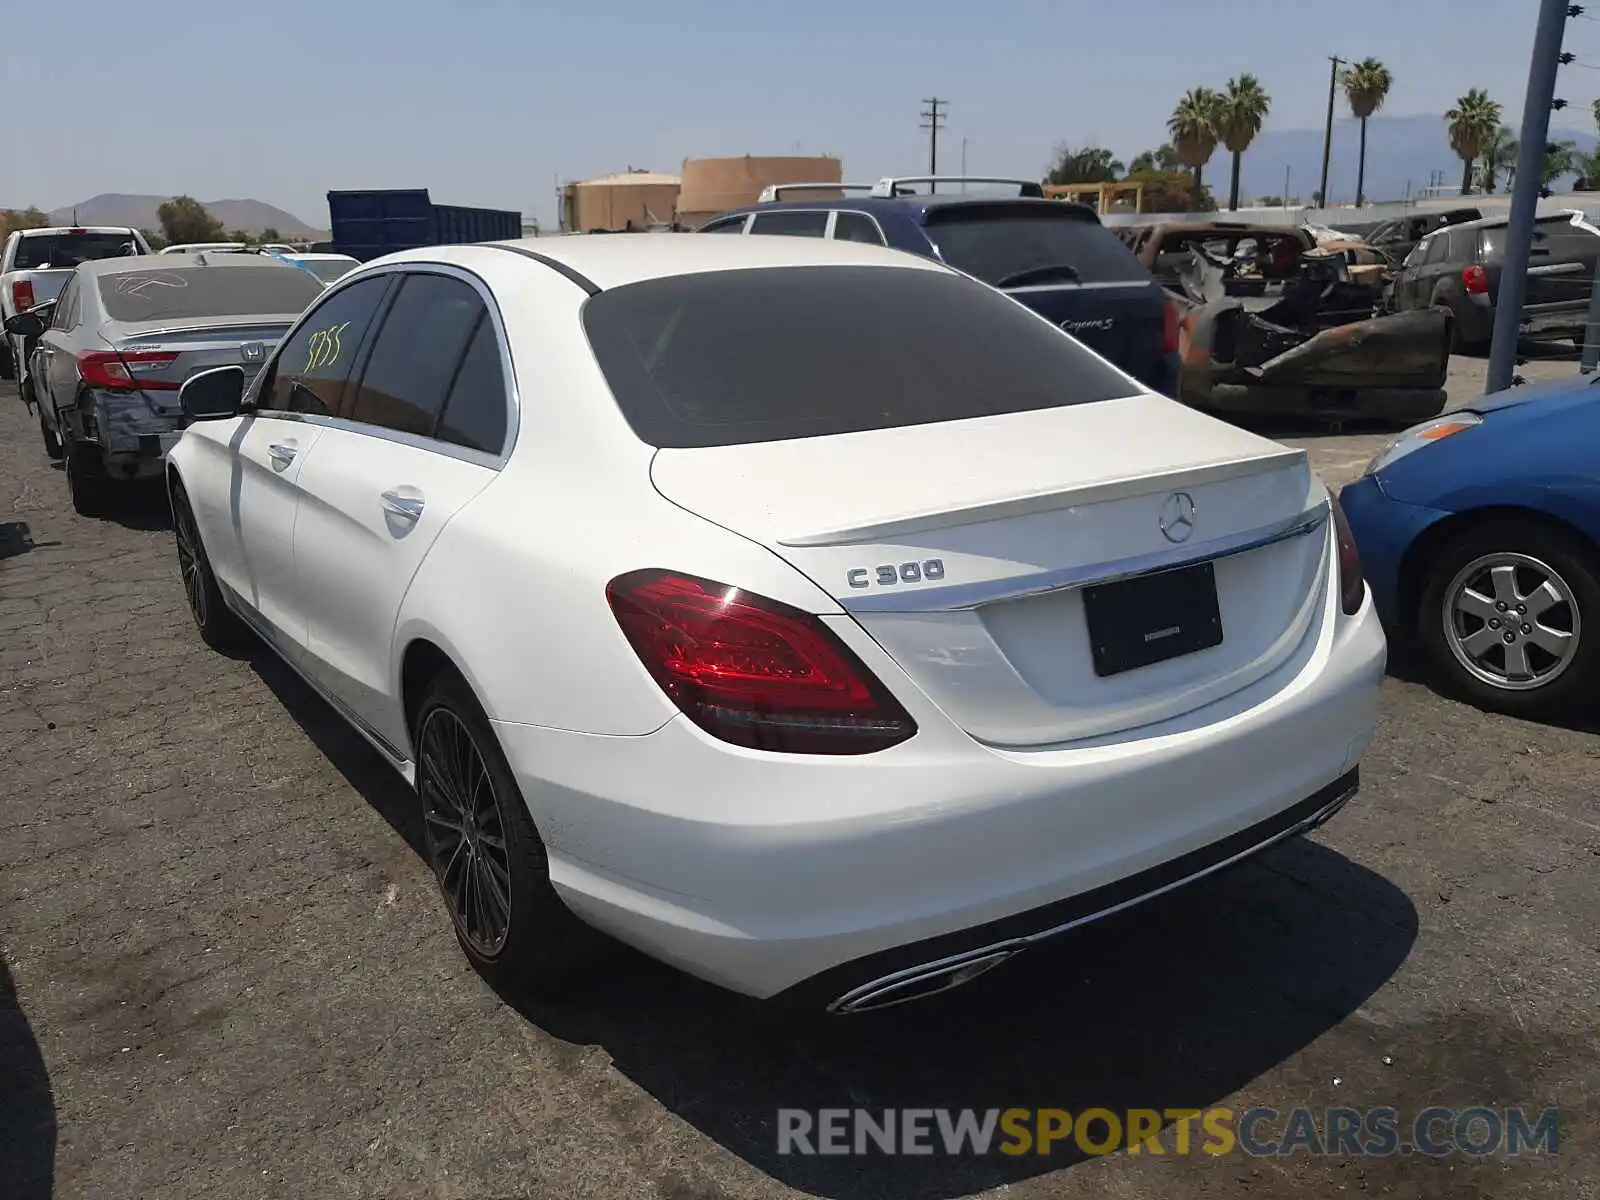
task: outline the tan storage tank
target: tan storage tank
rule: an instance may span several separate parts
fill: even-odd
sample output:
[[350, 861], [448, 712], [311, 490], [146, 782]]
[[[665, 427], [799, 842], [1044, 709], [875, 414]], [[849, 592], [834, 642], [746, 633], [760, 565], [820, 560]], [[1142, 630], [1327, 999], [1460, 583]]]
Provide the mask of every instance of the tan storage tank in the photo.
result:
[[[728, 209], [757, 202], [762, 188], [775, 184], [803, 182], [842, 182], [842, 160], [828, 156], [747, 157], [685, 159], [682, 170], [682, 184], [678, 202], [679, 218], [686, 228], [692, 228]], [[819, 193], [812, 193], [810, 198], [818, 198]]]
[[567, 185], [564, 198], [566, 228], [570, 231], [643, 229], [670, 224], [676, 219], [680, 186], [679, 178], [667, 174], [630, 170], [625, 172]]

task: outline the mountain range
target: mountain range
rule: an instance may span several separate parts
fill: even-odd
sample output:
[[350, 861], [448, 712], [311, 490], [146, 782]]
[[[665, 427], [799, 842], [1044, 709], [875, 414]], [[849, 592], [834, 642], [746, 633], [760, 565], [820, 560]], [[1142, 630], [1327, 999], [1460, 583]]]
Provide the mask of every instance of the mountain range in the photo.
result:
[[[127, 226], [160, 231], [159, 206], [172, 198], [168, 196], [108, 193], [50, 211], [49, 218], [54, 225]], [[284, 210], [254, 199], [224, 199], [202, 202], [207, 211], [228, 230], [256, 233], [272, 228], [286, 238], [319, 240], [327, 236], [308, 223]]]
[[[1431, 173], [1442, 172], [1445, 187], [1458, 188], [1463, 164], [1451, 148], [1443, 116], [1416, 116], [1377, 116], [1368, 121], [1365, 191], [1369, 203], [1413, 198], [1429, 186]], [[1243, 155], [1241, 169], [1241, 204], [1260, 197], [1284, 195], [1286, 167], [1289, 175], [1288, 192], [1308, 203], [1320, 180], [1324, 130], [1320, 129], [1263, 130]], [[1360, 141], [1360, 122], [1348, 118], [1334, 121], [1328, 192], [1333, 203], [1354, 202]], [[1213, 196], [1225, 205], [1232, 157], [1220, 147], [1204, 174]], [[1551, 128], [1550, 141], [1571, 141], [1582, 154], [1596, 151], [1596, 134], [1575, 128]]]

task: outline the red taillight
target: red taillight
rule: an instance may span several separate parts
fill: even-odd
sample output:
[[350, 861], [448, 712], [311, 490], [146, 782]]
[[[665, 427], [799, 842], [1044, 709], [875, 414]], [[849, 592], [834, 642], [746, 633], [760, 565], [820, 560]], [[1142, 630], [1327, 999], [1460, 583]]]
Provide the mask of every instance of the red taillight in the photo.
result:
[[1163, 308], [1163, 326], [1162, 353], [1177, 353], [1180, 348], [1180, 314], [1177, 306], [1172, 300], [1165, 300]]
[[83, 352], [77, 356], [78, 374], [85, 385], [102, 390], [178, 390], [180, 383], [170, 380], [157, 380], [144, 377], [145, 372], [163, 369], [176, 360], [179, 355], [171, 352], [119, 353], [118, 352]]
[[35, 295], [32, 283], [28, 281], [15, 281], [11, 284], [13, 308], [14, 313], [20, 313], [32, 307], [35, 302]]
[[917, 728], [911, 718], [850, 650], [817, 617], [773, 600], [709, 580], [653, 569], [629, 573], [610, 581], [606, 595], [622, 631], [650, 674], [679, 708], [703, 730], [722, 740], [757, 749], [795, 753], [855, 754], [880, 750], [910, 738]]
[[1486, 295], [1489, 289], [1488, 274], [1481, 265], [1470, 265], [1462, 269], [1462, 278], [1464, 287], [1467, 293], [1473, 295]]
[[1347, 615], [1353, 615], [1360, 611], [1365, 598], [1366, 587], [1357, 546], [1343, 510], [1337, 498], [1330, 495], [1330, 502], [1337, 540], [1342, 611]]

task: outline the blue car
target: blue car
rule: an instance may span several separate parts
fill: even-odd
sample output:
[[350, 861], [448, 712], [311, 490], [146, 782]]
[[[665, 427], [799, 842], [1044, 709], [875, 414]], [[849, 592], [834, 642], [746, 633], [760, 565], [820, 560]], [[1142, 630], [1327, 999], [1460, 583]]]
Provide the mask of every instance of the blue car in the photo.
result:
[[[758, 204], [729, 210], [698, 228], [699, 233], [799, 236], [868, 242], [939, 260], [1011, 295], [1156, 392], [1176, 398], [1179, 380], [1179, 313], [1171, 298], [1116, 234], [1086, 205], [1047, 198], [1037, 182], [976, 177], [917, 176], [886, 179], [870, 186], [833, 183], [780, 184], [766, 188]], [[968, 184], [1018, 186], [1016, 196], [955, 190]], [[785, 201], [784, 194], [822, 192], [827, 198]], [[870, 191], [864, 198], [842, 197], [850, 190]], [[943, 187], [944, 191], [916, 193], [920, 185]]]
[[1390, 442], [1340, 495], [1379, 613], [1394, 640], [1419, 644], [1451, 688], [1482, 707], [1519, 716], [1543, 716], [1591, 702], [1600, 694], [1600, 393], [1593, 379], [1581, 378], [1512, 389], [1415, 427]]

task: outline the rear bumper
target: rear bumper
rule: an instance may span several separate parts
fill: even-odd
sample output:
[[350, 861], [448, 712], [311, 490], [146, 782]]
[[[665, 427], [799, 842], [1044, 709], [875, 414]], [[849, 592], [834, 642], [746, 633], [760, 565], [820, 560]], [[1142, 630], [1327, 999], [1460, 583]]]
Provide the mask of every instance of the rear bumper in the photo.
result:
[[1240, 693], [1158, 725], [1054, 748], [1010, 751], [979, 745], [947, 724], [924, 720], [918, 736], [891, 750], [858, 758], [763, 754], [716, 743], [680, 716], [650, 736], [604, 737], [496, 721], [497, 732], [548, 848], [552, 883], [578, 916], [646, 952], [709, 981], [749, 995], [770, 998], [813, 980], [804, 993], [831, 1002], [853, 987], [937, 955], [1048, 932], [1126, 903], [1224, 863], [1335, 804], [1372, 736], [1386, 657], [1384, 638], [1370, 602], [1355, 618], [1328, 619], [1305, 654]]
[[1412, 423], [1430, 418], [1443, 410], [1449, 398], [1445, 389], [1374, 386], [1342, 388], [1290, 387], [1231, 383], [1214, 385], [1188, 398], [1192, 403], [1221, 412], [1243, 415], [1295, 414], [1336, 418], [1375, 418]]

